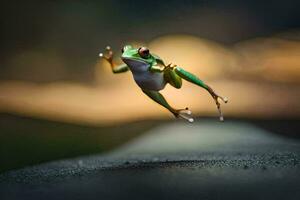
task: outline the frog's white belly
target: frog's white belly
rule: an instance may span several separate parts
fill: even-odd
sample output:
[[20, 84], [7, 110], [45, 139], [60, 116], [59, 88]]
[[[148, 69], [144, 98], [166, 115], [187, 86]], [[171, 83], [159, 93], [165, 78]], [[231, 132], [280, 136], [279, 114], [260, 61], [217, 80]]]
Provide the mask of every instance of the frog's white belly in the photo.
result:
[[143, 89], [158, 91], [163, 89], [165, 87], [166, 83], [165, 79], [164, 81], [163, 73], [151, 72], [149, 71], [149, 67], [150, 65], [148, 63], [126, 60], [126, 63], [129, 67], [133, 75], [133, 77], [138, 86], [142, 88]]
[[133, 72], [133, 76], [135, 81], [142, 89], [153, 90], [157, 91], [161, 90], [165, 87], [166, 83], [164, 80], [163, 74], [161, 73], [157, 73], [148, 71], [140, 74], [134, 73]]

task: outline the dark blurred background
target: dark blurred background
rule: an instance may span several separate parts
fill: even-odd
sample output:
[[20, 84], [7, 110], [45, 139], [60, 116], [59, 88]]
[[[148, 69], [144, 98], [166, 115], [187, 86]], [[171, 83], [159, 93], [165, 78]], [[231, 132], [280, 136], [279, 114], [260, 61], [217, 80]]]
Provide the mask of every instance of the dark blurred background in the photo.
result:
[[[0, 110], [1, 114], [0, 153], [1, 160], [0, 171], [24, 166], [55, 159], [107, 151], [154, 127], [173, 119], [168, 112], [147, 99], [135, 85], [130, 74], [112, 75], [107, 65], [99, 59], [98, 54], [103, 51], [106, 45], [110, 45], [118, 54], [122, 46], [128, 43], [135, 45], [145, 45], [165, 59], [181, 66], [196, 74], [222, 94], [230, 99], [230, 103], [224, 107], [225, 117], [252, 120], [275, 120], [275, 124], [284, 119], [284, 127], [296, 128], [300, 114], [299, 98], [300, 80], [300, 2], [288, 0], [268, 1], [224, 1], [220, 0], [186, 1], [181, 0], [167, 1], [131, 1], [127, 0], [75, 1], [0, 1]], [[198, 117], [217, 116], [216, 109], [213, 102], [207, 93], [188, 83], [180, 91], [167, 87], [165, 93], [171, 104], [177, 107], [189, 106]]]
[[[229, 1], [214, 0], [210, 1], [203, 0], [197, 1], [128, 1], [114, 0], [104, 1], [99, 1], [1, 1], [1, 61], [0, 79], [25, 80], [39, 82], [48, 82], [60, 80], [70, 80], [90, 82], [93, 77], [93, 69], [98, 53], [104, 46], [109, 44], [117, 50], [128, 41], [142, 41], [147, 43], [160, 36], [174, 34], [189, 34], [231, 46], [240, 41], [258, 37], [268, 37], [278, 33], [289, 31], [296, 31], [299, 27], [300, 14], [298, 9], [300, 5], [299, 1]], [[297, 39], [299, 35], [287, 35], [288, 38]]]

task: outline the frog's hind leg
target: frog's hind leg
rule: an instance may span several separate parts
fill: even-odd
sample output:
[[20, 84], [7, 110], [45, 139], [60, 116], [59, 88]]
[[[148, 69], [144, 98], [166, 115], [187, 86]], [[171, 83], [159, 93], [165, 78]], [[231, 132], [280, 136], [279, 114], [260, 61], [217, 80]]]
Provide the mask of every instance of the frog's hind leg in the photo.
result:
[[163, 96], [162, 94], [157, 91], [149, 90], [142, 90], [145, 94], [157, 103], [168, 109], [175, 117], [184, 119], [190, 122], [193, 122], [194, 120], [191, 115], [192, 114], [190, 110], [187, 109], [189, 108], [183, 109], [175, 109], [171, 107]]
[[173, 67], [173, 68], [177, 75], [186, 80], [201, 87], [205, 89], [211, 94], [214, 99], [218, 109], [220, 117], [220, 121], [222, 121], [224, 120], [222, 112], [220, 106], [220, 102], [218, 101], [219, 97], [223, 102], [227, 103], [228, 101], [226, 97], [224, 98], [215, 93], [213, 89], [207, 85], [201, 80], [197, 77], [191, 73], [177, 66]]
[[164, 73], [164, 77], [167, 82], [174, 87], [178, 89], [180, 89], [182, 86], [182, 78], [175, 72], [175, 68], [167, 68], [165, 72]]

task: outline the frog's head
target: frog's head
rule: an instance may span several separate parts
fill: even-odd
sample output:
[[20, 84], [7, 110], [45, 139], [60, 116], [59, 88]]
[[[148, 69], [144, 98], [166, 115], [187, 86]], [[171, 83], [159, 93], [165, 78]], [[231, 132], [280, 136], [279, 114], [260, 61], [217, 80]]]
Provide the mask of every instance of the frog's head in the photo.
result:
[[151, 65], [155, 62], [156, 62], [155, 58], [151, 55], [149, 49], [145, 47], [135, 48], [129, 45], [127, 45], [122, 48], [122, 55], [121, 57], [124, 62], [130, 67], [143, 66], [147, 65], [147, 66]]

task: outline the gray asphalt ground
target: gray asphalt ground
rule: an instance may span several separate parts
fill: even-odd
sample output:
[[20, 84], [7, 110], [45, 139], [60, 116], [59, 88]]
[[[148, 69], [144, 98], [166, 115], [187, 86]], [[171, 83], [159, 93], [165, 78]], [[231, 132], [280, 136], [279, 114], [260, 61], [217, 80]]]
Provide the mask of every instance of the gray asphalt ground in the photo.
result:
[[9, 199], [296, 199], [300, 199], [300, 143], [299, 139], [288, 138], [268, 131], [250, 124], [237, 121], [228, 121], [219, 124], [216, 120], [202, 120], [192, 124], [187, 124], [182, 122], [166, 124], [152, 130], [111, 152], [104, 154], [58, 161], [7, 172], [0, 174], [0, 199], [4, 200]]

